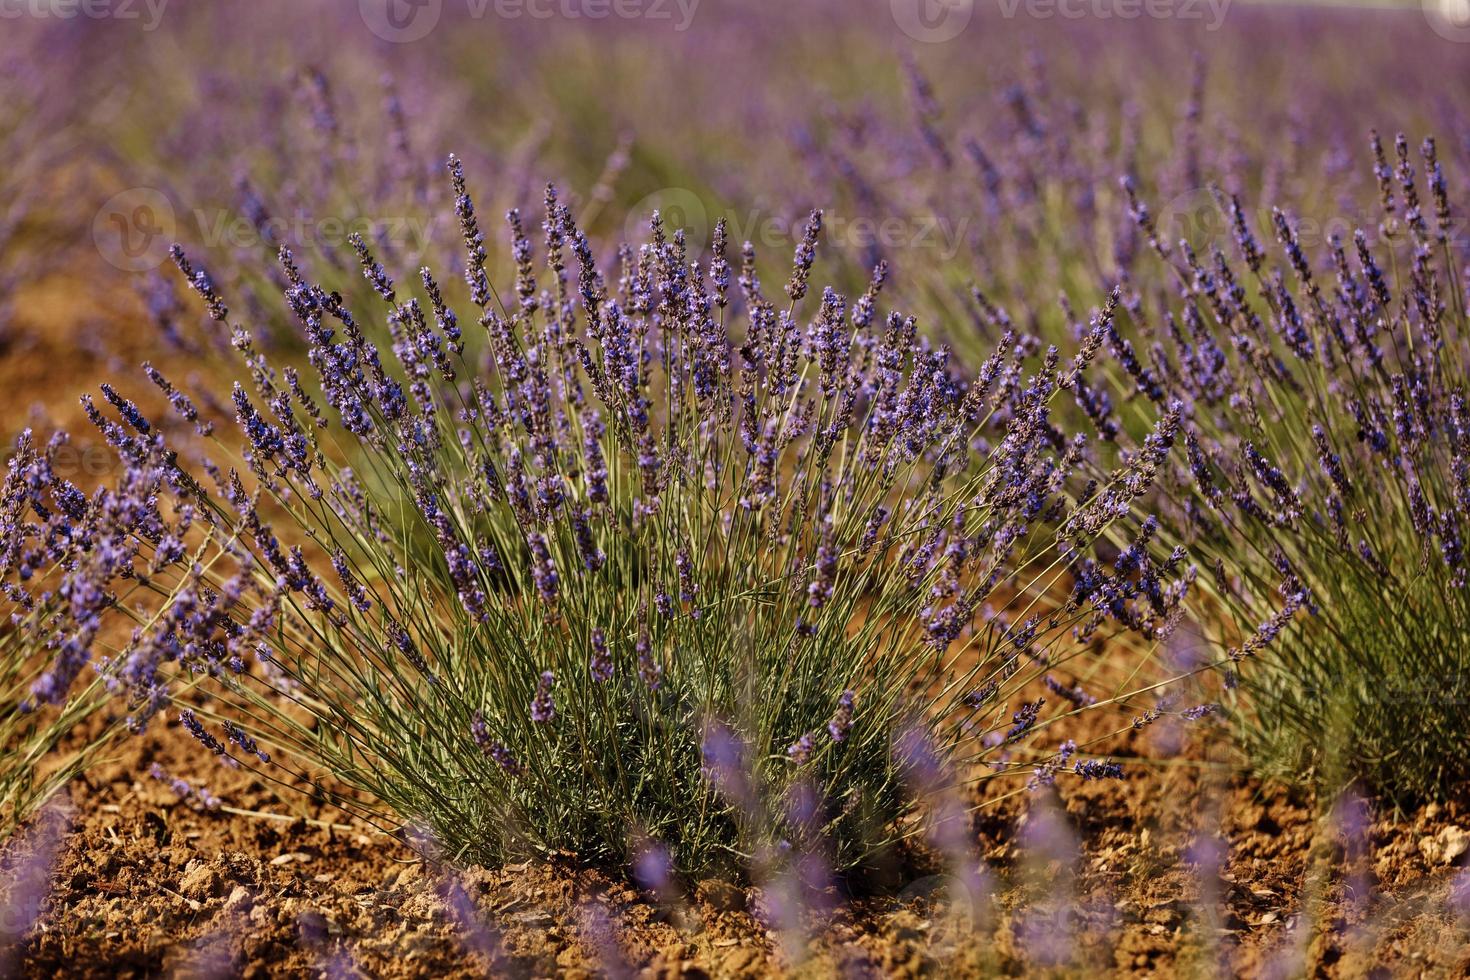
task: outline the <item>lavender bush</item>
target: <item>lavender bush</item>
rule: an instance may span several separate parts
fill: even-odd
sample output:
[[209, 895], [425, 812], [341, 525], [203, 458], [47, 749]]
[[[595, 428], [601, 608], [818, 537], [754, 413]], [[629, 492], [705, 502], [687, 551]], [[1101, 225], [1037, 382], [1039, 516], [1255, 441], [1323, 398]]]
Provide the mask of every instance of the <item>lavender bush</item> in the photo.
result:
[[[904, 763], [924, 741], [965, 777], [1117, 771], [1038, 735], [1067, 714], [1226, 658], [1246, 748], [1269, 773], [1366, 782], [1394, 796], [1436, 794], [1460, 769], [1464, 421], [1463, 250], [1446, 177], [1470, 161], [1470, 143], [1391, 147], [1364, 168], [1357, 136], [1371, 118], [1459, 134], [1468, 122], [1441, 82], [1464, 66], [1463, 45], [1425, 45], [1420, 18], [1239, 9], [1206, 46], [1187, 23], [976, 23], [956, 43], [893, 47], [886, 2], [865, 20], [844, 0], [748, 15], [709, 8], [677, 47], [627, 24], [598, 34], [446, 20], [434, 45], [353, 44], [362, 19], [273, 6], [271, 21], [199, 4], [160, 25], [179, 50], [171, 84], [122, 113], [105, 97], [45, 100], [53, 64], [104, 60], [119, 78], [153, 48], [82, 24], [59, 25], [5, 63], [27, 95], [0, 125], [15, 154], [59, 134], [4, 190], [0, 239], [54, 242], [123, 186], [162, 190], [198, 263], [141, 277], [149, 315], [186, 354], [224, 352], [241, 385], [229, 398], [151, 367], [145, 391], [105, 389], [88, 412], [119, 449], [120, 479], [81, 508], [68, 488], [24, 470], [31, 578], [9, 567], [28, 626], [17, 663], [51, 645], [63, 652], [34, 696], [22, 670], [14, 699], [60, 700], [95, 676], [130, 699], [135, 728], [177, 699], [200, 740], [289, 784], [311, 783], [380, 819], [423, 820], [465, 854], [570, 847], [612, 856], [663, 839], [685, 868], [751, 854], [806, 834], [849, 864], [884, 842], [920, 784]], [[535, 199], [534, 173], [566, 176], [580, 220], [552, 199], [539, 251], [521, 228], [485, 237], [466, 195], [421, 163], [452, 140], [495, 192], [496, 211]], [[598, 265], [592, 251], [624, 238], [630, 207], [669, 194], [708, 218], [685, 239], [670, 228]], [[137, 635], [66, 645], [87, 618], [55, 601], [57, 583], [78, 573]], [[357, 245], [275, 230], [299, 214], [363, 230]], [[824, 208], [823, 292], [809, 283], [817, 240], [786, 218]], [[415, 271], [460, 232], [469, 248], [439, 274]], [[1291, 44], [1290, 64], [1257, 72], [1254, 53], [1266, 42]], [[788, 292], [766, 297], [765, 278], [796, 248]], [[7, 266], [0, 278], [16, 284], [40, 272]], [[99, 566], [95, 540], [118, 542]]]
[[[1220, 213], [1232, 231], [1234, 257], [1226, 258], [1223, 241], [1207, 255], [1159, 239], [1148, 207], [1136, 198], [1132, 213], [1144, 239], [1176, 280], [1172, 296], [1155, 311], [1138, 293], [1123, 301], [1135, 331], [1152, 340], [1147, 363], [1122, 361], [1135, 387], [1153, 400], [1183, 403], [1181, 466], [1162, 481], [1167, 511], [1211, 574], [1203, 576], [1243, 691], [1237, 707], [1252, 760], [1272, 774], [1336, 785], [1356, 779], [1399, 801], [1441, 796], [1465, 777], [1467, 744], [1462, 722], [1470, 661], [1470, 601], [1464, 544], [1470, 495], [1470, 416], [1466, 409], [1467, 345], [1464, 287], [1447, 181], [1432, 138], [1414, 150], [1401, 134], [1387, 152], [1375, 133], [1370, 144], [1383, 221], [1344, 240], [1332, 235], [1314, 261], [1287, 213], [1274, 212], [1271, 229], [1256, 229], [1237, 197], [1218, 194]], [[1277, 258], [1271, 258], [1261, 235], [1275, 238]]]
[[[318, 791], [373, 820], [418, 824], [460, 861], [572, 850], [585, 858], [623, 860], [655, 848], [681, 870], [769, 866], [794, 853], [832, 869], [862, 864], [906, 831], [900, 821], [943, 771], [965, 781], [998, 776], [1108, 778], [1121, 770], [1083, 746], [1041, 743], [1050, 724], [1086, 707], [1132, 704], [1168, 680], [1151, 655], [1178, 626], [1195, 571], [1158, 523], [1137, 511], [1177, 441], [1180, 409], [1164, 405], [1150, 433], [1109, 469], [1050, 418], [1059, 393], [1076, 388], [1112, 329], [1113, 303], [1100, 310], [1075, 357], [1035, 353], [1008, 336], [971, 377], [919, 334], [915, 319], [881, 311], [884, 267], [855, 299], [811, 286], [822, 216], [813, 212], [780, 294], [761, 284], [749, 246], [733, 261], [718, 227], [708, 266], [691, 260], [684, 237], [653, 216], [648, 243], [623, 247], [608, 270], [549, 187], [539, 258], [516, 211], [507, 215], [514, 279], [497, 287], [459, 160], [450, 164], [470, 318], [451, 308], [452, 285], [425, 268], [408, 283], [394, 281], [363, 240], [352, 242], [378, 309], [353, 312], [280, 251], [285, 298], [307, 344], [312, 377], [269, 362], [203, 270], [176, 248], [175, 262], [247, 369], [231, 396], [240, 446], [211, 421], [210, 402], [146, 368], [169, 422], [109, 385], [83, 405], [123, 466], [102, 563], [79, 565], [97, 544], [50, 534], [68, 488], [39, 479], [25, 484], [38, 516], [23, 532], [47, 543], [36, 566], [87, 568], [90, 589], [137, 625], [128, 643], [96, 666], [126, 701], [133, 730], [176, 701], [186, 731], [225, 762]], [[33, 689], [40, 700], [58, 700], [85, 668], [88, 651], [65, 646]], [[43, 583], [10, 586], [22, 603]]]
[[[0, 636], [0, 841], [29, 820], [66, 782], [92, 762], [120, 732], [106, 715], [107, 693], [101, 677], [63, 678], [50, 668], [49, 651], [60, 661], [78, 661], [101, 641], [102, 615], [113, 597], [93, 590], [91, 584], [110, 576], [108, 542], [92, 536], [106, 523], [105, 515], [117, 498], [104, 493], [90, 501], [76, 487], [55, 475], [49, 463], [61, 442], [37, 449], [27, 432], [21, 438], [0, 491], [0, 524], [4, 529], [4, 549], [0, 561], [6, 595], [15, 603], [10, 624]], [[53, 574], [52, 589], [36, 597], [24, 587], [46, 568]], [[78, 541], [96, 541], [85, 556], [72, 552]], [[36, 493], [46, 490], [48, 503], [42, 505]]]

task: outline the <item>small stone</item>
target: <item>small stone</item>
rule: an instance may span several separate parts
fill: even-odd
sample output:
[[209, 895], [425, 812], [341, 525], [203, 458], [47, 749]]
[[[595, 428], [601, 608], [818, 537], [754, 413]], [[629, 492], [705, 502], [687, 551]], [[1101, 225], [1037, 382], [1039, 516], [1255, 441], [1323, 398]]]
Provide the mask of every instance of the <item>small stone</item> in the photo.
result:
[[184, 874], [179, 883], [179, 892], [188, 898], [202, 900], [219, 895], [223, 890], [224, 880], [219, 871], [209, 864], [200, 862]]
[[584, 970], [582, 957], [579, 951], [573, 946], [568, 946], [559, 951], [555, 958], [556, 963], [564, 971], [563, 975], [568, 975]]
[[325, 939], [330, 932], [328, 919], [320, 910], [311, 909], [302, 913], [298, 918], [298, 926], [303, 937], [309, 942], [319, 942]]
[[1470, 834], [1454, 824], [1441, 829], [1436, 839], [1439, 846], [1438, 863], [1443, 864], [1453, 864], [1470, 850]]
[[231, 912], [240, 911], [248, 911], [253, 904], [253, 900], [249, 889], [241, 885], [237, 885], [230, 893], [224, 905], [224, 909]]
[[747, 976], [757, 971], [760, 965], [760, 955], [755, 949], [749, 946], [741, 946], [725, 954], [720, 963], [719, 975], [735, 977]]
[[740, 911], [745, 905], [745, 896], [742, 890], [731, 884], [717, 879], [707, 879], [698, 883], [695, 890], [695, 896], [699, 901], [709, 905], [718, 911], [725, 912]]

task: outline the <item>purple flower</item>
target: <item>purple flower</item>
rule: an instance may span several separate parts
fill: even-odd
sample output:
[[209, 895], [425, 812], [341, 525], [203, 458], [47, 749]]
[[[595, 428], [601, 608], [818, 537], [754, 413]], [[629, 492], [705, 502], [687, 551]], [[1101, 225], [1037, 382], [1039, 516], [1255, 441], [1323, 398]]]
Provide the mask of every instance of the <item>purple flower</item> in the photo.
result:
[[643, 888], [662, 898], [668, 897], [672, 892], [674, 884], [672, 863], [668, 850], [662, 845], [656, 842], [650, 842], [641, 849], [633, 863], [632, 871], [634, 879]]
[[1027, 703], [1014, 713], [1012, 719], [1013, 723], [1010, 729], [1004, 734], [1004, 741], [1008, 743], [1017, 741], [1024, 737], [1034, 726], [1041, 708], [1045, 702], [1045, 698], [1039, 698], [1035, 701]]
[[793, 302], [801, 301], [807, 290], [811, 267], [815, 259], [815, 247], [821, 230], [823, 213], [821, 210], [813, 210], [808, 219], [802, 237], [795, 250], [792, 275], [786, 286], [787, 294]]
[[990, 679], [976, 689], [966, 694], [963, 699], [964, 704], [973, 709], [978, 709], [994, 700], [999, 690], [999, 681], [995, 679]]
[[270, 757], [267, 753], [261, 750], [255, 740], [240, 727], [228, 721], [222, 722], [222, 727], [229, 741], [233, 743], [246, 753], [254, 755], [263, 763], [270, 763]]
[[738, 802], [747, 803], [749, 794], [747, 748], [740, 736], [721, 723], [711, 722], [705, 726], [701, 741], [702, 773], [719, 791]]
[[191, 710], [185, 709], [180, 712], [179, 718], [181, 723], [186, 730], [209, 751], [220, 757], [222, 762], [232, 766], [238, 763], [229, 755], [225, 746], [214, 735], [207, 731]]
[[349, 236], [348, 240], [357, 256], [365, 278], [382, 298], [391, 304], [396, 301], [393, 283], [386, 273], [382, 265], [375, 260], [360, 234], [354, 233]]
[[526, 538], [532, 554], [532, 574], [534, 583], [540, 597], [548, 604], [554, 604], [559, 593], [559, 577], [549, 549], [546, 537], [538, 531], [530, 531]]
[[599, 628], [593, 630], [591, 637], [592, 655], [590, 661], [590, 669], [592, 677], [599, 682], [606, 682], [612, 678], [614, 671], [614, 667], [609, 653], [604, 631]]
[[151, 431], [151, 426], [148, 420], [144, 417], [135, 404], [119, 395], [112, 386], [106, 383], [101, 383], [100, 388], [106, 398], [119, 412], [128, 423], [141, 434], [146, 435]]
[[493, 739], [490, 735], [488, 726], [481, 712], [476, 711], [471, 720], [470, 727], [471, 736], [476, 745], [504, 771], [513, 776], [521, 774], [523, 770], [519, 763], [505, 746]]
[[594, 573], [602, 568], [606, 561], [606, 555], [597, 545], [588, 521], [586, 512], [579, 510], [572, 514], [573, 529], [579, 553], [587, 570]]
[[1085, 780], [1114, 779], [1124, 779], [1124, 771], [1121, 764], [1109, 760], [1105, 762], [1094, 760], [1080, 760], [1075, 763], [1073, 771]]
[[808, 605], [814, 609], [821, 609], [833, 595], [838, 564], [837, 550], [832, 540], [830, 525], [824, 533], [822, 543], [818, 548], [816, 560], [816, 575], [808, 586]]
[[465, 245], [467, 256], [464, 278], [471, 289], [471, 300], [477, 307], [486, 307], [491, 297], [491, 289], [485, 267], [487, 256], [473, 203], [468, 194], [461, 161], [451, 154], [447, 165], [451, 175], [455, 211], [460, 223], [461, 233]]
[[640, 604], [638, 616], [638, 635], [635, 644], [635, 653], [637, 658], [639, 677], [649, 690], [657, 691], [662, 683], [663, 668], [653, 657], [648, 626], [646, 604]]
[[554, 673], [548, 669], [540, 675], [535, 695], [531, 701], [530, 710], [531, 721], [538, 723], [547, 723], [554, 719], [556, 713], [552, 693], [555, 680]]
[[796, 766], [804, 765], [810, 758], [815, 746], [815, 738], [814, 733], [806, 732], [787, 748], [788, 757]]
[[1096, 699], [1089, 694], [1079, 685], [1068, 687], [1048, 674], [1044, 679], [1047, 688], [1071, 703], [1078, 708], [1085, 708], [1095, 703]]
[[855, 701], [855, 693], [850, 690], [846, 690], [839, 696], [837, 709], [827, 726], [828, 731], [833, 741], [839, 743], [845, 741], [851, 728]]
[[361, 584], [353, 573], [345, 553], [339, 548], [334, 553], [332, 559], [333, 568], [337, 572], [349, 600], [353, 607], [360, 613], [368, 612], [372, 604]]

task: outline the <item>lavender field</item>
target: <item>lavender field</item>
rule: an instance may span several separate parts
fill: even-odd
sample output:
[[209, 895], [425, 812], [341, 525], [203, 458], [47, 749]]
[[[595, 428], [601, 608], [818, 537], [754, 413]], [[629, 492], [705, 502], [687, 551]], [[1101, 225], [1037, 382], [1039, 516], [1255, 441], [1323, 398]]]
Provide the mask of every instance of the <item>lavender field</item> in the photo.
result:
[[6, 463], [0, 506], [0, 976], [359, 977], [1461, 976], [1470, 970], [1470, 197], [1470, 9], [1438, 0], [1383, 8], [1199, 0], [375, 0], [233, 4], [178, 0], [0, 0], [0, 378]]

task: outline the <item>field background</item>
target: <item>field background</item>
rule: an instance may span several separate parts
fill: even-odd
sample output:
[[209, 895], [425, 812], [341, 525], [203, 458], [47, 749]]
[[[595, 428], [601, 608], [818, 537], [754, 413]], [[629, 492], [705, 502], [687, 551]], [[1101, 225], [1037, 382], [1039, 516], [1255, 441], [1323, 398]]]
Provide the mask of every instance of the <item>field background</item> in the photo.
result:
[[[486, 215], [517, 204], [533, 214], [544, 181], [556, 179], [595, 238], [618, 241], [628, 215], [669, 207], [707, 230], [719, 214], [752, 214], [779, 263], [791, 249], [790, 226], [813, 205], [912, 221], [945, 205], [925, 198], [912, 159], [889, 159], [862, 135], [908, 119], [907, 57], [937, 82], [946, 118], [1002, 129], [999, 93], [1044, 57], [1049, 86], [1103, 107], [1138, 92], [1140, 154], [1168, 161], [1192, 51], [1201, 51], [1226, 97], [1210, 103], [1213, 132], [1235, 131], [1244, 155], [1275, 148], [1280, 168], [1249, 175], [1254, 187], [1342, 213], [1320, 161], [1335, 144], [1360, 148], [1368, 125], [1421, 131], [1456, 118], [1470, 47], [1447, 39], [1423, 11], [1231, 7], [1219, 30], [1158, 20], [1099, 23], [978, 14], [960, 40], [924, 45], [894, 29], [886, 3], [704, 3], [684, 33], [657, 22], [444, 24], [427, 42], [392, 44], [372, 35], [354, 9], [325, 13], [288, 3], [222, 6], [175, 2], [155, 32], [110, 22], [20, 23], [0, 46], [14, 99], [4, 116], [11, 157], [0, 180], [0, 428], [9, 443], [23, 427], [84, 424], [74, 396], [149, 359], [169, 374], [211, 376], [212, 354], [165, 341], [148, 302], [151, 277], [172, 272], [146, 255], [177, 238], [216, 270], [226, 293], [257, 289], [262, 334], [287, 320], [247, 270], [268, 264], [273, 244], [257, 234], [218, 235], [242, 216], [241, 178], [270, 197], [310, 263], [330, 271], [342, 248], [336, 231], [367, 215], [399, 223], [398, 265], [452, 250], [455, 232], [440, 161], [451, 151], [464, 158]], [[872, 883], [802, 941], [769, 932], [759, 919], [762, 897], [707, 883], [679, 902], [660, 906], [612, 878], [574, 866], [490, 868], [450, 877], [420, 866], [405, 846], [329, 809], [216, 766], [169, 723], [78, 780], [68, 795], [73, 830], [61, 849], [39, 931], [24, 943], [18, 964], [28, 975], [351, 976], [619, 974], [661, 976], [944, 976], [1034, 970], [1261, 975], [1462, 975], [1470, 966], [1460, 865], [1470, 844], [1470, 812], [1454, 805], [1376, 817], [1356, 840], [1312, 799], [1242, 777], [1220, 729], [1159, 726], [1122, 741], [1131, 776], [1121, 783], [1063, 785], [1055, 800], [1004, 799], [976, 810], [974, 833], [996, 888], [983, 916], [960, 911], [940, 878]], [[1016, 254], [988, 246], [983, 224], [955, 248], [957, 261], [976, 262], [1018, 309], [1040, 307]], [[912, 247], [893, 256], [896, 295], [944, 315], [932, 252]], [[343, 142], [327, 145], [299, 92], [302, 66], [317, 66], [335, 94]], [[111, 236], [106, 217], [161, 198], [168, 208], [125, 230], [144, 251], [140, 269]], [[392, 75], [403, 103], [412, 154], [396, 157], [382, 111], [382, 75]], [[818, 282], [861, 283], [869, 259], [861, 243], [838, 243]], [[1041, 228], [1036, 251], [1091, 284], [1083, 249]], [[147, 773], [153, 763], [220, 796], [220, 810], [199, 810]], [[1325, 116], [1291, 130], [1321, 142], [1295, 146], [1284, 134], [1306, 87]], [[867, 198], [835, 176], [854, 158], [876, 179]], [[1463, 128], [1441, 138], [1457, 174], [1468, 172]], [[1194, 190], [1174, 181], [1166, 201]]]

